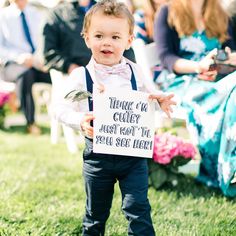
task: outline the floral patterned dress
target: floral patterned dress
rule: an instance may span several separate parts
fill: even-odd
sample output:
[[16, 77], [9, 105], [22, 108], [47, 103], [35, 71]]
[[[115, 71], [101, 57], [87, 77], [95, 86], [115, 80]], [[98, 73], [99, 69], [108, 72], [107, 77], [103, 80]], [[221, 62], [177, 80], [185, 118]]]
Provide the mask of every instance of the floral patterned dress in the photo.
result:
[[[236, 171], [236, 71], [223, 78], [217, 82], [210, 82], [197, 79], [196, 74], [182, 75], [171, 74], [164, 70], [157, 81], [164, 91], [173, 92], [180, 98], [181, 104], [187, 111], [188, 117], [187, 121], [190, 134], [193, 140], [198, 146], [202, 158], [201, 160], [200, 169], [197, 180], [213, 187], [219, 187], [226, 196], [236, 197], [236, 183], [233, 184]], [[198, 61], [214, 48], [221, 48], [221, 43], [215, 38], [208, 39], [204, 31], [200, 33], [196, 32], [190, 36], [181, 38], [180, 43], [181, 57], [193, 60]]]

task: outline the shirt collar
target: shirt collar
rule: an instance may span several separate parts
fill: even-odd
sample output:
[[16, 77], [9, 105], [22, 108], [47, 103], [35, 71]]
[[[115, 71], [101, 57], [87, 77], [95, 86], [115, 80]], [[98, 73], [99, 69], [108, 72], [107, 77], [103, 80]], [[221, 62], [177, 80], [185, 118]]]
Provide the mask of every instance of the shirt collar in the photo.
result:
[[[15, 3], [11, 3], [11, 5], [9, 6], [11, 9], [11, 11], [14, 11], [16, 15], [20, 16], [21, 12], [22, 12], [17, 6]], [[27, 4], [26, 6], [23, 10], [24, 14], [25, 12], [25, 15], [28, 10], [29, 6]]]

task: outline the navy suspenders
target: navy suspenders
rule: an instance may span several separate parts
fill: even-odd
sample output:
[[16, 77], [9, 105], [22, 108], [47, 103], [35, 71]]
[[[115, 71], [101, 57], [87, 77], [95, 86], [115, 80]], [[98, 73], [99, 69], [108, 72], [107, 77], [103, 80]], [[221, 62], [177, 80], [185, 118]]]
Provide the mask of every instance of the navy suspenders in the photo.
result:
[[136, 81], [132, 67], [128, 64], [131, 70], [131, 74], [132, 72], [131, 76], [131, 80], [132, 90], [137, 90], [137, 86]]
[[[92, 95], [93, 93], [93, 82], [90, 74], [87, 68], [85, 66], [86, 77], [86, 81], [87, 91], [91, 93]], [[88, 97], [88, 99], [89, 111], [93, 111], [93, 102], [91, 97]]]
[[[87, 91], [91, 93], [92, 95], [93, 91], [93, 82], [90, 74], [87, 68], [85, 66], [86, 77], [86, 81]], [[137, 90], [137, 86], [136, 81], [132, 67], [128, 64], [131, 70], [131, 80], [132, 90]], [[89, 111], [93, 111], [93, 102], [91, 97], [88, 98]]]

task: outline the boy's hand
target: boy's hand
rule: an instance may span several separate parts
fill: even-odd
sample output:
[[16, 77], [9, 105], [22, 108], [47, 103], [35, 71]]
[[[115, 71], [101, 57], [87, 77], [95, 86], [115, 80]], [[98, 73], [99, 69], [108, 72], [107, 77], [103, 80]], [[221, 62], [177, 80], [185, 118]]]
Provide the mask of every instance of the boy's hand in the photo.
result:
[[85, 114], [85, 115], [81, 122], [81, 130], [83, 131], [84, 135], [90, 138], [93, 138], [93, 128], [90, 123], [93, 119], [94, 121], [94, 117], [92, 113], [89, 113]]
[[171, 107], [172, 105], [176, 105], [176, 102], [171, 99], [174, 97], [174, 94], [166, 95], [163, 94], [159, 95], [155, 95], [151, 94], [150, 96], [149, 94], [149, 99], [155, 100], [156, 99], [160, 106], [162, 110], [166, 113], [169, 118], [170, 118], [170, 113], [173, 111]]
[[103, 84], [99, 83], [98, 82], [97, 88], [101, 94], [102, 93], [105, 91], [105, 88]]

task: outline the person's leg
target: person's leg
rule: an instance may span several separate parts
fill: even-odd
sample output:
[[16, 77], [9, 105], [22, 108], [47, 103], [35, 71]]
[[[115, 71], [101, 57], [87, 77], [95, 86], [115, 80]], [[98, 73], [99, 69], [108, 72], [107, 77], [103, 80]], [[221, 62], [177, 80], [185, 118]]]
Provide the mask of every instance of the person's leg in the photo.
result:
[[83, 221], [83, 236], [103, 236], [105, 233], [105, 224], [109, 216], [112, 203], [113, 194], [114, 190], [115, 179], [111, 170], [109, 167], [109, 157], [102, 157], [102, 155], [95, 155], [91, 152], [88, 156], [86, 150], [84, 153], [84, 160], [83, 173], [85, 182], [86, 196], [86, 212]]
[[21, 106], [21, 108], [25, 116], [27, 123], [27, 125], [30, 125], [34, 123], [35, 121], [34, 112], [35, 114], [35, 108], [32, 93], [32, 86], [35, 81], [36, 77], [35, 72], [33, 69], [29, 69], [21, 76], [17, 79], [16, 83]]
[[32, 133], [33, 134], [40, 134], [40, 129], [34, 124], [35, 122], [35, 106], [32, 93], [32, 87], [35, 82], [38, 82], [51, 83], [51, 79], [49, 73], [44, 73], [33, 68], [28, 70], [20, 76], [17, 80], [17, 89], [19, 97], [21, 104], [21, 108], [25, 116], [27, 123], [28, 128], [28, 132]]
[[36, 77], [35, 82], [49, 83], [50, 84], [52, 83], [51, 80], [50, 74], [48, 72], [44, 72], [34, 69], [35, 73], [36, 73]]
[[128, 235], [145, 236], [143, 235], [154, 236], [155, 234], [150, 214], [151, 209], [147, 195], [148, 189], [148, 174], [147, 163], [146, 159], [138, 158], [133, 158], [134, 160], [128, 163], [129, 167], [127, 172], [118, 178], [121, 191], [122, 195], [122, 209], [125, 215], [129, 222]]

